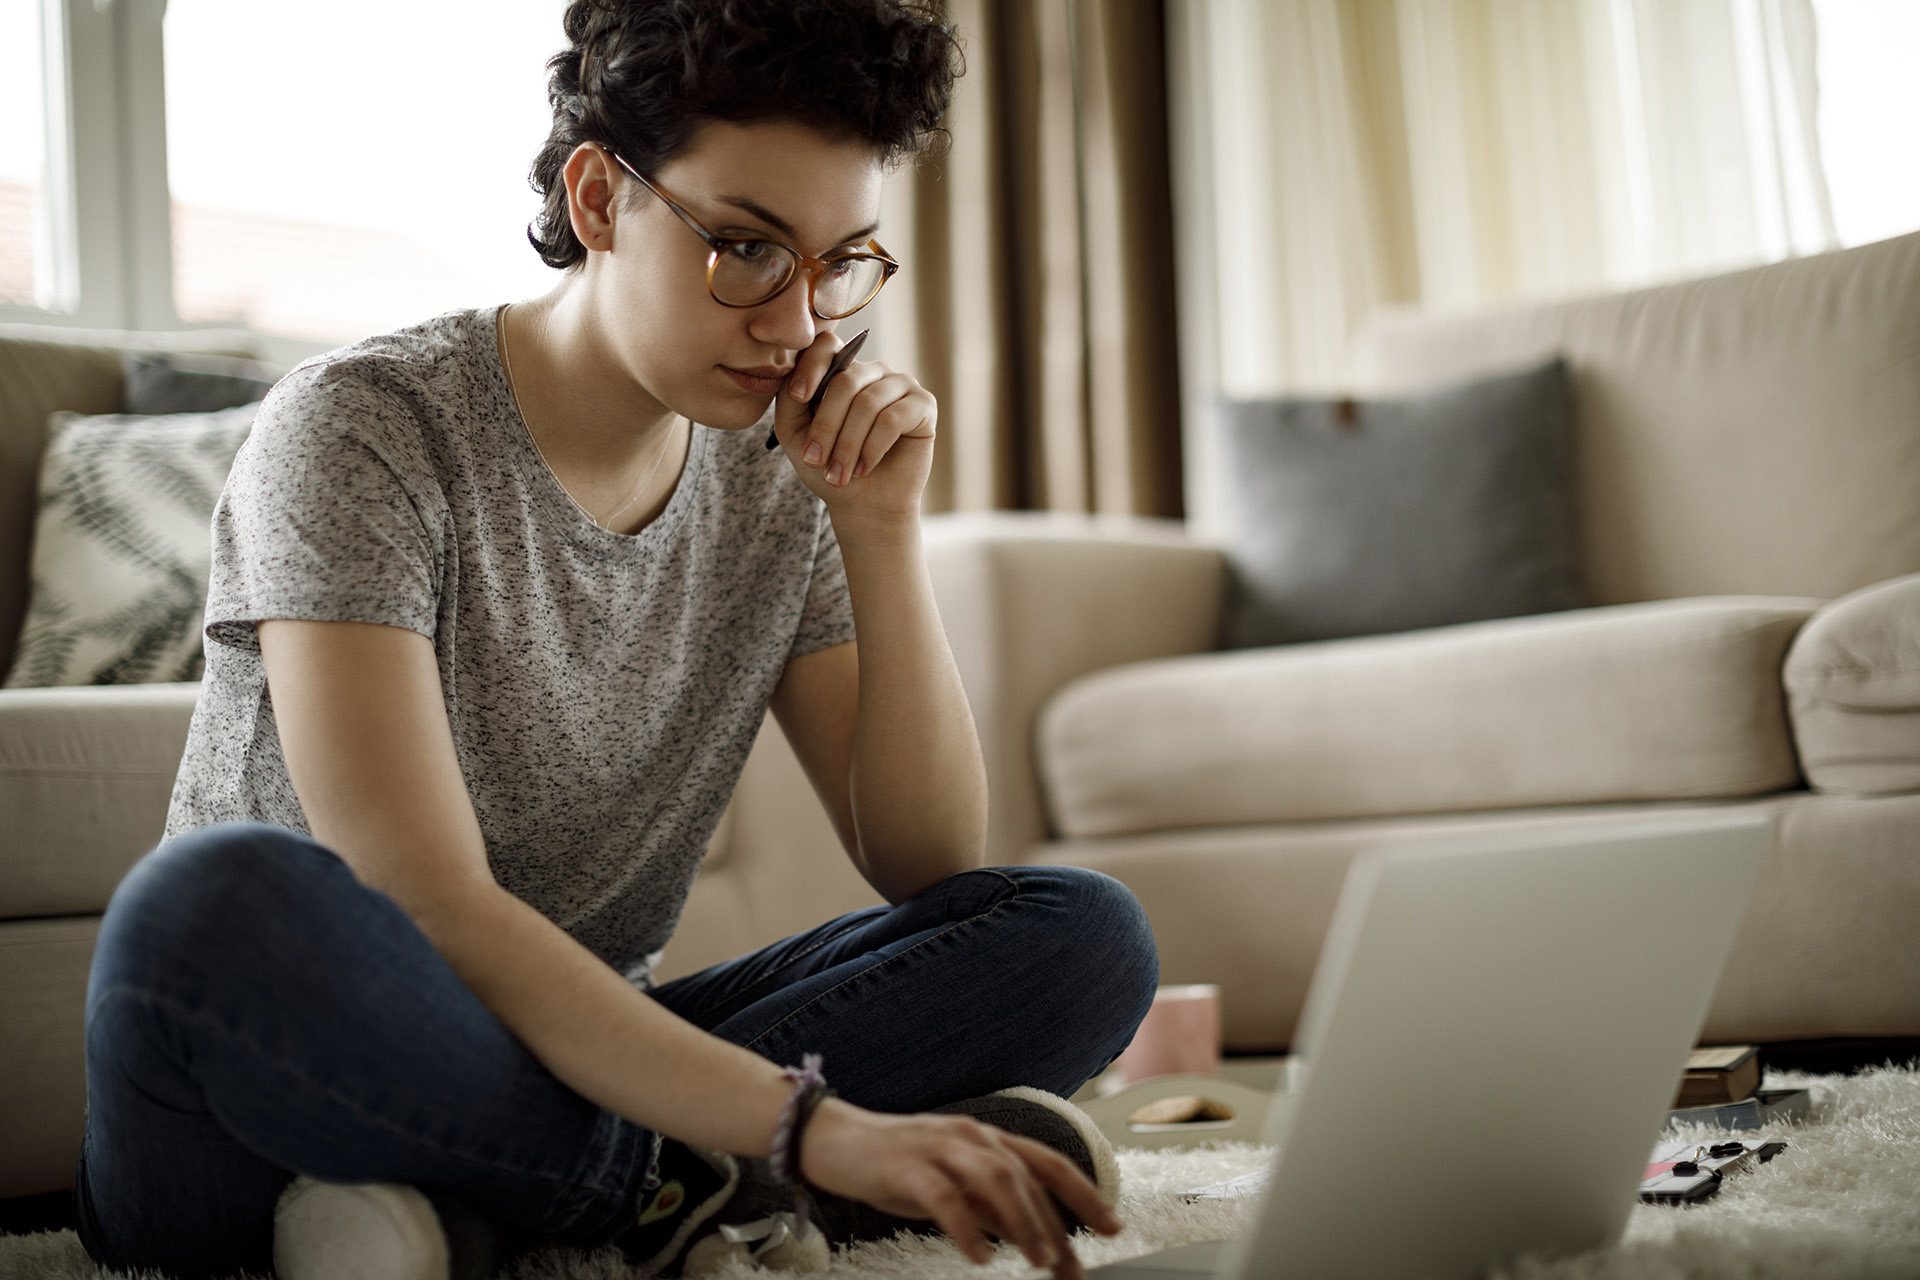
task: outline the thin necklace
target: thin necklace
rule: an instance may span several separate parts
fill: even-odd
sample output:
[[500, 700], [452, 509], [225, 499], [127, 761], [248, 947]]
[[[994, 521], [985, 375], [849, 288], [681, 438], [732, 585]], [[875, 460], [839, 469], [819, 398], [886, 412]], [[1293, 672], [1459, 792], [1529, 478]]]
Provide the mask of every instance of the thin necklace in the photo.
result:
[[518, 396], [505, 329], [505, 317], [508, 307], [502, 306], [498, 319], [498, 342], [509, 392], [527, 435], [543, 465], [571, 503], [597, 527], [612, 533], [612, 522], [638, 500], [656, 476], [672, 438], [671, 431], [666, 435], [646, 476], [628, 499], [602, 521], [580, 502], [560, 479], [545, 455], [533, 430]]

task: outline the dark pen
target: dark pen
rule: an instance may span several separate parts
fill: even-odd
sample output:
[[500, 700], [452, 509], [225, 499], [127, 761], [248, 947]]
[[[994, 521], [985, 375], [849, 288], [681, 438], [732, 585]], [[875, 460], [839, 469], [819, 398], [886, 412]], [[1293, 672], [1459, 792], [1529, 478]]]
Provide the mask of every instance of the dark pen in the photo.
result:
[[[870, 332], [867, 328], [856, 334], [836, 353], [820, 383], [808, 401], [809, 414], [817, 411], [832, 380], [841, 373], [851, 364]], [[765, 447], [769, 452], [778, 447], [777, 433], [771, 429]]]

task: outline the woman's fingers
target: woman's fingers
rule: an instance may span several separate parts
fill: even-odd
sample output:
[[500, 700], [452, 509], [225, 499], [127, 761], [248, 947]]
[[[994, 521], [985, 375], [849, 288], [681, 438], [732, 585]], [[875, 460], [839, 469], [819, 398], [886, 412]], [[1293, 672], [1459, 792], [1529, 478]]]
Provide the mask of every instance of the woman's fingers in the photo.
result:
[[803, 462], [822, 470], [827, 483], [838, 486], [868, 474], [905, 434], [930, 435], [934, 413], [934, 399], [910, 375], [894, 372], [877, 363], [855, 363], [830, 383], [820, 407], [807, 427], [799, 446]]
[[932, 395], [914, 383], [908, 394], [885, 405], [880, 411], [860, 450], [851, 475], [858, 478], [870, 472], [902, 438], [909, 435], [924, 437], [931, 436], [936, 407]]
[[858, 389], [849, 404], [834, 446], [830, 477], [838, 476], [841, 483], [865, 472], [858, 467], [867, 451], [881, 458], [899, 436], [897, 428], [889, 436], [882, 428], [882, 418], [906, 393], [912, 381], [900, 374], [888, 374]]
[[798, 355], [793, 373], [788, 377], [787, 396], [790, 403], [776, 412], [802, 412], [819, 387], [819, 380], [825, 376], [844, 344], [837, 334], [823, 332], [816, 336], [815, 341]]
[[1019, 1248], [1032, 1265], [1051, 1268], [1060, 1280], [1076, 1280], [1084, 1274], [1069, 1242], [1069, 1234], [1048, 1189], [1048, 1182], [1034, 1166], [1030, 1157], [1034, 1152], [1055, 1162], [1047, 1170], [1055, 1181], [1063, 1170], [1067, 1179], [1078, 1180], [1082, 1193], [1091, 1193], [1093, 1205], [1105, 1208], [1097, 1193], [1069, 1162], [1041, 1145], [970, 1121], [967, 1146], [951, 1153], [954, 1170], [994, 1234]]
[[818, 447], [825, 476], [829, 484], [840, 485], [853, 478], [853, 471], [874, 422], [887, 400], [900, 394], [904, 376], [892, 374], [879, 364], [855, 364], [833, 381], [809, 428], [809, 451]]
[[897, 1215], [931, 1219], [972, 1262], [983, 1263], [993, 1258], [989, 1235], [1016, 1246], [1032, 1265], [1051, 1268], [1057, 1280], [1082, 1280], [1084, 1274], [1072, 1250], [1056, 1198], [1080, 1218], [1109, 1233], [1119, 1227], [1097, 1191], [1067, 1159], [1040, 1144], [958, 1116], [882, 1116], [848, 1107], [823, 1107], [809, 1127], [809, 1142], [803, 1155], [809, 1179], [829, 1190], [857, 1197]]
[[835, 379], [808, 429], [808, 452], [816, 448], [827, 483], [836, 486], [852, 481], [852, 470], [883, 406], [888, 392], [899, 393], [899, 379], [879, 365], [854, 365]]
[[1071, 1254], [1064, 1228], [1042, 1188], [1027, 1171], [1018, 1155], [990, 1140], [961, 1142], [944, 1153], [941, 1161], [980, 1210], [994, 1234], [1017, 1246], [1034, 1266], [1055, 1266]]
[[774, 436], [797, 453], [809, 442], [804, 430], [810, 423], [808, 402], [843, 345], [836, 334], [822, 332], [808, 348], [799, 352], [793, 370], [788, 376], [783, 392], [774, 399]]
[[922, 1167], [919, 1187], [913, 1197], [925, 1213], [956, 1245], [969, 1260], [977, 1264], [984, 1264], [992, 1258], [993, 1250], [967, 1197], [958, 1185], [935, 1166], [929, 1164]]
[[1010, 1135], [1009, 1141], [1014, 1143], [1029, 1167], [1044, 1187], [1082, 1221], [1104, 1234], [1113, 1235], [1123, 1229], [1123, 1224], [1095, 1185], [1087, 1179], [1077, 1166], [1056, 1151], [1032, 1140]]

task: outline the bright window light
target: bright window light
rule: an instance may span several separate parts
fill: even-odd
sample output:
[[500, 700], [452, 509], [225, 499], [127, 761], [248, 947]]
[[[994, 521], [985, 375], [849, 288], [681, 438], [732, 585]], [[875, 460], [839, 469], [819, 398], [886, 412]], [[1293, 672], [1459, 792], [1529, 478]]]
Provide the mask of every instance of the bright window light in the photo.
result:
[[1920, 4], [1912, 0], [1813, 0], [1818, 34], [1819, 119], [1821, 147], [1838, 234], [1843, 245], [1861, 244], [1920, 229], [1920, 74]]
[[175, 306], [183, 322], [228, 325], [329, 342], [350, 341], [458, 307], [513, 300], [546, 291], [555, 278], [526, 242], [525, 227], [539, 207], [525, 175], [548, 126], [544, 60], [564, 43], [561, 0], [336, 0], [320, 8], [245, 0], [171, 0], [164, 25], [168, 166], [173, 205]]
[[45, 83], [43, 60], [42, 0], [0, 0], [0, 120], [6, 123], [0, 130], [0, 305], [32, 307], [48, 305], [51, 248], [47, 194]]

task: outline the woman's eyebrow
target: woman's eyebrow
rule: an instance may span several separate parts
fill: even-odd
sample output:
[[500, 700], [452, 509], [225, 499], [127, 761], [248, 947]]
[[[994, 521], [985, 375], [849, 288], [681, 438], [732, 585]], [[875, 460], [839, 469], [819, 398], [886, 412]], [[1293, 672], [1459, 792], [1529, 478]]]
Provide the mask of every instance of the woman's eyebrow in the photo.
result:
[[[723, 195], [716, 198], [734, 206], [769, 225], [791, 241], [798, 238], [796, 230], [786, 221], [749, 197], [732, 195]], [[880, 224], [876, 221], [867, 226], [837, 240], [834, 244], [847, 244], [865, 240], [878, 230]]]

